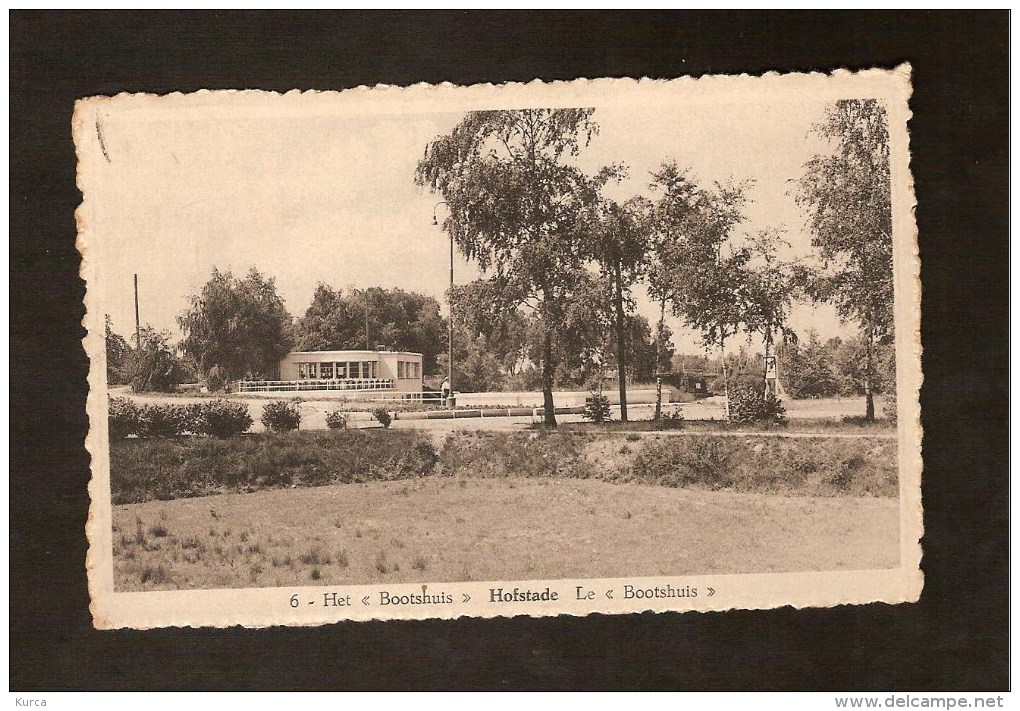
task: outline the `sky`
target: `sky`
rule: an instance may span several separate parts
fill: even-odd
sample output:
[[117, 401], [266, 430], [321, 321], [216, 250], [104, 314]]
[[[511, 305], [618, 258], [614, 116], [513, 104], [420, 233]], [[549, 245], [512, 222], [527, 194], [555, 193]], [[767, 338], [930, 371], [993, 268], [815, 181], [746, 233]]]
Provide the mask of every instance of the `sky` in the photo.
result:
[[[425, 293], [443, 302], [449, 279], [449, 239], [431, 220], [440, 197], [413, 185], [414, 169], [428, 142], [452, 129], [465, 115], [463, 109], [435, 111], [438, 101], [375, 106], [370, 102], [288, 101], [284, 96], [225, 108], [209, 93], [200, 102], [119, 100], [97, 105], [95, 137], [102, 136], [102, 153], [90, 151], [80, 181], [85, 184], [86, 257], [94, 260], [90, 297], [101, 312], [111, 314], [114, 330], [128, 337], [135, 326], [131, 275], [138, 274], [141, 322], [180, 335], [176, 320], [216, 267], [241, 275], [253, 267], [271, 276], [292, 315], [302, 316], [319, 282], [339, 288], [378, 286]], [[746, 221], [737, 231], [749, 234], [764, 228], [785, 226], [791, 247], [786, 256], [808, 255], [811, 245], [802, 214], [789, 192], [805, 163], [822, 145], [808, 136], [811, 125], [821, 119], [828, 96], [803, 92], [788, 94], [744, 90], [689, 98], [681, 91], [668, 102], [605, 101], [592, 103], [599, 132], [577, 160], [589, 172], [609, 163], [626, 163], [630, 177], [612, 190], [618, 199], [648, 193], [649, 174], [668, 158], [688, 167], [700, 181], [753, 179]], [[830, 306], [798, 305], [792, 315], [792, 325], [800, 334], [813, 327], [824, 337], [853, 332], [838, 323]], [[701, 353], [698, 336], [669, 319], [678, 352]], [[454, 280], [462, 284], [479, 276], [478, 269], [457, 255]], [[655, 323], [658, 311], [638, 286], [638, 311]]]

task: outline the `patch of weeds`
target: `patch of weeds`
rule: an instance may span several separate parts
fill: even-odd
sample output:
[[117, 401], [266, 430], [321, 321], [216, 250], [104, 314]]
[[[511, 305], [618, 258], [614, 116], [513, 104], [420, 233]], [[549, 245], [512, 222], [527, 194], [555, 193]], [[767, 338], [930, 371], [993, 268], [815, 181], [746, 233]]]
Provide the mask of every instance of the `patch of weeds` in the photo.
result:
[[361, 538], [362, 536], [363, 535], [361, 530], [360, 529], [356, 529], [355, 532], [355, 537], [357, 538]]
[[150, 566], [146, 566], [141, 573], [141, 584], [151, 583], [155, 585], [166, 583], [169, 578], [167, 570], [161, 565], [154, 567]]
[[622, 445], [624, 446], [621, 446], [619, 450], [618, 449], [619, 454], [625, 455], [630, 453], [631, 451], [630, 447], [626, 445]]
[[252, 582], [256, 581], [258, 576], [263, 572], [263, 568], [258, 564], [254, 564], [250, 569], [250, 578]]
[[458, 524], [462, 524], [466, 522], [466, 520], [462, 517], [459, 516], [455, 518], [455, 522]]
[[247, 542], [247, 541], [249, 537], [247, 533], [246, 532], [242, 532], [239, 537], [240, 542], [243, 543]]
[[338, 517], [333, 521], [333, 526], [338, 529], [342, 527], [342, 523], [340, 518]]
[[194, 536], [189, 536], [191, 537], [186, 538], [181, 541], [180, 546], [183, 549], [203, 549], [204, 547], [201, 543], [198, 538]]
[[349, 555], [347, 549], [342, 549], [344, 550], [339, 551], [336, 558], [336, 562], [339, 567], [344, 568], [349, 567]]
[[839, 491], [844, 492], [851, 488], [854, 482], [856, 472], [864, 467], [865, 463], [862, 457], [855, 455], [840, 463], [837, 469], [830, 478], [830, 484]]
[[376, 570], [382, 574], [386, 574], [389, 572], [390, 568], [386, 560], [386, 556], [384, 551], [380, 551], [376, 559], [375, 566]]
[[264, 549], [262, 545], [258, 543], [253, 544], [248, 546], [247, 553], [254, 555], [260, 555], [264, 553]]
[[640, 435], [633, 433], [628, 433], [626, 436], [626, 440], [631, 442], [635, 442], [641, 439]]
[[310, 578], [315, 581], [321, 580], [321, 573], [318, 568], [313, 568], [310, 574]]
[[331, 560], [330, 556], [321, 549], [319, 548], [315, 548], [299, 556], [300, 562], [305, 565], [312, 565], [317, 566], [330, 564]]
[[427, 561], [423, 556], [419, 555], [414, 557], [411, 564], [413, 569], [419, 571], [424, 571], [427, 566]]
[[168, 530], [162, 524], [159, 524], [152, 526], [148, 529], [148, 533], [155, 538], [160, 538], [167, 537], [169, 534]]

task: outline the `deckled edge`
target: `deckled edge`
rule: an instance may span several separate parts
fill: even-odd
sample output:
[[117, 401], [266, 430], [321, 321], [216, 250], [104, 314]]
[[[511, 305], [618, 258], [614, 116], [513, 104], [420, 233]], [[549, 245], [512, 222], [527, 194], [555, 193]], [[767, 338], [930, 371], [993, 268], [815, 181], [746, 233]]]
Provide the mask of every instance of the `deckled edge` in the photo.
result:
[[[91, 458], [88, 491], [91, 500], [85, 530], [88, 541], [86, 564], [90, 609], [96, 629], [231, 628], [307, 627], [359, 622], [432, 619], [541, 617], [634, 614], [680, 614], [752, 610], [823, 608], [868, 604], [893, 605], [918, 601], [925, 582], [922, 569], [923, 504], [921, 500], [922, 442], [919, 397], [923, 379], [920, 335], [921, 285], [914, 179], [910, 171], [909, 131], [912, 66], [906, 61], [894, 67], [870, 66], [858, 69], [839, 68], [832, 71], [786, 72], [771, 69], [760, 73], [714, 74], [668, 78], [629, 77], [493, 83], [459, 85], [448, 82], [430, 83], [361, 85], [340, 90], [293, 89], [285, 92], [257, 89], [203, 89], [193, 92], [145, 93], [120, 92], [114, 95], [96, 95], [76, 100], [71, 123], [77, 159], [76, 184], [83, 198], [75, 212], [77, 250], [81, 256], [80, 277], [86, 284], [83, 348], [89, 361], [87, 412], [90, 427], [84, 441]], [[803, 77], [816, 79], [867, 78], [900, 80], [902, 106], [896, 107], [903, 120], [895, 125], [904, 135], [898, 147], [906, 153], [902, 165], [907, 206], [899, 206], [895, 200], [897, 180], [892, 179], [894, 232], [894, 279], [897, 287], [909, 278], [909, 294], [899, 297], [904, 288], [896, 288], [896, 315], [904, 307], [903, 298], [914, 297], [908, 324], [914, 347], [900, 351], [901, 324], [896, 317], [897, 363], [909, 361], [913, 378], [907, 398], [902, 398], [904, 387], [897, 375], [898, 436], [901, 516], [901, 538], [914, 535], [905, 525], [903, 510], [907, 492], [913, 502], [916, 535], [901, 551], [900, 571], [904, 568], [903, 552], [912, 551], [910, 563], [916, 567], [912, 586], [896, 600], [849, 595], [822, 603], [739, 605], [693, 609], [646, 609], [536, 612], [523, 611], [489, 614], [456, 613], [421, 616], [369, 616], [330, 621], [280, 621], [253, 624], [234, 618], [212, 624], [183, 621], [157, 621], [138, 624], [118, 622], [102, 608], [103, 596], [114, 594], [112, 581], [99, 581], [98, 563], [108, 558], [112, 574], [112, 537], [107, 548], [97, 545], [97, 536], [106, 536], [106, 530], [97, 530], [102, 514], [112, 516], [108, 476], [97, 482], [97, 465], [109, 466], [107, 420], [92, 415], [106, 410], [105, 350], [92, 306], [94, 295], [89, 287], [95, 266], [88, 255], [89, 227], [87, 216], [90, 206], [82, 147], [88, 135], [86, 112], [108, 102], [148, 98], [169, 99], [235, 96], [274, 96], [281, 100], [296, 96], [348, 99], [379, 92], [485, 91], [495, 93], [515, 89], [609, 88], [691, 84], [774, 81]], [[906, 445], [911, 445], [910, 482], [905, 480], [903, 467]], [[906, 237], [898, 236], [896, 223], [910, 231]], [[97, 498], [97, 488], [106, 485], [105, 500]], [[897, 159], [891, 155], [892, 169], [897, 170]], [[909, 264], [909, 273], [898, 266], [903, 262]], [[906, 257], [895, 254], [909, 248]], [[890, 150], [896, 145], [890, 135]]]

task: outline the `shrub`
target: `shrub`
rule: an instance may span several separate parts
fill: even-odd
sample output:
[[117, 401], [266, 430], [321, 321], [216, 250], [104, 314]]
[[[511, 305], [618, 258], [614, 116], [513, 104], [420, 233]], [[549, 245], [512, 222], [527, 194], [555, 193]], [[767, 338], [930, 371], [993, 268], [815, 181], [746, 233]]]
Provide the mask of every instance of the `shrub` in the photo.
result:
[[598, 424], [604, 423], [611, 420], [611, 411], [609, 399], [603, 395], [593, 390], [587, 399], [583, 410], [582, 417], [586, 420]]
[[220, 399], [198, 405], [198, 426], [200, 432], [216, 437], [224, 438], [242, 434], [250, 428], [253, 422], [247, 406], [243, 403]]
[[372, 413], [376, 420], [385, 428], [389, 428], [392, 418], [389, 412], [383, 408], [376, 408]]
[[177, 386], [186, 379], [186, 369], [169, 344], [169, 333], [157, 332], [149, 327], [141, 330], [141, 345], [130, 353], [125, 364], [125, 374], [134, 392], [173, 392], [177, 390]]
[[685, 421], [682, 411], [677, 409], [672, 412], [663, 414], [658, 421], [658, 429], [663, 430], [676, 430], [683, 429]]
[[665, 486], [681, 487], [691, 484], [706, 484], [716, 487], [729, 485], [732, 479], [731, 458], [735, 451], [733, 443], [726, 438], [713, 436], [695, 436], [680, 438], [670, 438], [650, 444], [636, 458], [633, 465], [633, 473], [640, 478], [649, 478]]
[[740, 385], [731, 389], [730, 396], [729, 421], [735, 423], [751, 423], [760, 422], [774, 424], [784, 424], [786, 420], [785, 408], [772, 392], [765, 394], [762, 384], [752, 385]]
[[229, 381], [224, 372], [217, 366], [213, 366], [208, 372], [206, 376], [206, 387], [211, 392], [221, 392], [225, 390]]
[[346, 429], [347, 425], [347, 415], [338, 410], [336, 410], [326, 413], [326, 423], [329, 429], [333, 430], [340, 429]]
[[412, 430], [374, 431], [347, 430], [334, 432], [300, 431], [283, 434], [270, 433], [224, 439], [203, 437], [168, 439], [132, 439], [111, 441], [111, 497], [116, 504], [199, 496], [226, 492], [247, 492], [284, 486], [309, 486], [416, 478], [433, 473], [438, 456], [429, 436]]
[[895, 392], [886, 395], [882, 410], [883, 414], [887, 420], [893, 423], [897, 422], [898, 415], [897, 406], [897, 398]]
[[128, 398], [110, 398], [108, 412], [109, 433], [111, 439], [122, 439], [132, 434], [137, 435], [141, 433], [141, 408]]
[[295, 404], [285, 401], [275, 401], [265, 404], [261, 421], [268, 431], [285, 432], [298, 429], [300, 425], [301, 415], [299, 407]]
[[140, 422], [139, 435], [147, 437], [179, 437], [189, 432], [195, 432], [201, 429], [195, 422], [195, 406], [168, 404], [149, 404], [140, 408]]

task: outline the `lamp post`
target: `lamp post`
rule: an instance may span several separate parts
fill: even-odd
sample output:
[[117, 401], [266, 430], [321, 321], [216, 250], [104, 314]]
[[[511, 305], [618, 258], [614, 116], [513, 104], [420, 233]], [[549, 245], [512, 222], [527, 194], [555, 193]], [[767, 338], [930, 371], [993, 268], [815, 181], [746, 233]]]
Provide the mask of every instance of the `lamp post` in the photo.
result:
[[[450, 236], [450, 287], [448, 299], [449, 312], [448, 321], [449, 328], [448, 341], [448, 375], [447, 382], [449, 386], [449, 394], [448, 401], [452, 401], [455, 407], [455, 402], [453, 386], [453, 295], [454, 277], [454, 240], [452, 230]], [[433, 225], [438, 226], [437, 208], [441, 205], [446, 205], [449, 209], [449, 204], [445, 201], [440, 201], [433, 207]]]

